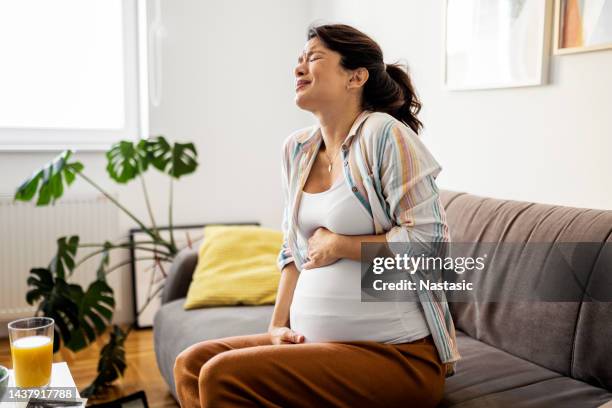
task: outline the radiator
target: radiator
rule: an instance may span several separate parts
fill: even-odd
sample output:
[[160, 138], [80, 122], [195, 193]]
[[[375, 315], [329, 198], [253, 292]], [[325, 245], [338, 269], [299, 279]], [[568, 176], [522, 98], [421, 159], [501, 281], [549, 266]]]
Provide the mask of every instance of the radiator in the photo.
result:
[[[119, 210], [103, 195], [86, 195], [57, 200], [56, 204], [38, 208], [32, 203], [14, 202], [11, 197], [0, 196], [0, 321], [7, 321], [22, 317], [32, 316], [37, 307], [26, 304], [25, 297], [28, 287], [26, 281], [29, 275], [29, 270], [34, 267], [47, 267], [56, 251], [56, 239], [62, 236], [79, 235], [82, 243], [102, 243], [107, 240], [116, 241], [119, 237]], [[88, 284], [95, 278], [98, 264], [98, 257], [93, 257], [76, 270], [69, 282], [80, 283], [85, 290]], [[122, 305], [119, 301], [122, 297], [119, 273], [125, 273], [130, 268], [121, 268], [108, 277], [109, 284], [114, 288], [117, 306]], [[76, 260], [80, 259], [92, 250], [78, 249]], [[121, 261], [115, 256], [111, 260], [111, 264]]]

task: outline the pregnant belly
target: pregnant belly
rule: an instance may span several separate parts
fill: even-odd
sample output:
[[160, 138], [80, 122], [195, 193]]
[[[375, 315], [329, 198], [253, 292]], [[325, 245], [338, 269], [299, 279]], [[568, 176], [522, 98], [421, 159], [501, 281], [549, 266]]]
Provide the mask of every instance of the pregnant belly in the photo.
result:
[[[350, 341], [364, 340], [382, 342], [401, 342], [408, 332], [403, 324], [408, 313], [421, 313], [416, 304], [407, 302], [400, 308], [393, 302], [361, 302], [360, 263], [349, 259], [341, 259], [333, 264], [318, 268], [302, 270], [297, 283], [290, 309], [290, 317], [291, 329], [305, 336], [305, 342]], [[410, 311], [410, 305], [414, 308]]]

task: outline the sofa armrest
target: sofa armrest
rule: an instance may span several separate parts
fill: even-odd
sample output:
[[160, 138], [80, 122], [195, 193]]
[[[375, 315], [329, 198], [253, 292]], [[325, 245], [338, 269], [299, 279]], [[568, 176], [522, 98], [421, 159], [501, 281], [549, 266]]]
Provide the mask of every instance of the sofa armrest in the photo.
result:
[[177, 254], [173, 261], [169, 271], [163, 288], [161, 302], [164, 304], [173, 300], [181, 298], [186, 296], [198, 259], [198, 253], [197, 249], [185, 248]]

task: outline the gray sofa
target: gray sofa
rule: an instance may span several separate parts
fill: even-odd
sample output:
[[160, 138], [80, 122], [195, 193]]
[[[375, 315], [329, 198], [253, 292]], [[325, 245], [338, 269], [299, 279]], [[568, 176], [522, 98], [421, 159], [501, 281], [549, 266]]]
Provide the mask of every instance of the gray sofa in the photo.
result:
[[[513, 303], [451, 302], [450, 306], [457, 329], [459, 349], [462, 356], [454, 376], [447, 378], [444, 398], [439, 407], [471, 408], [476, 407], [599, 407], [612, 399], [612, 303], [575, 301], [571, 302], [517, 302]], [[603, 249], [580, 261], [589, 277], [588, 285], [597, 285], [601, 277], [612, 273], [612, 211], [583, 209], [488, 198], [464, 193], [441, 190], [441, 196], [447, 215], [453, 242], [590, 242], [605, 243]], [[265, 331], [274, 306], [217, 307], [186, 311], [182, 307], [197, 257], [196, 251], [187, 251], [180, 254], [173, 265], [163, 294], [162, 305], [154, 320], [155, 347], [158, 365], [171, 391], [175, 395], [172, 369], [175, 358], [187, 346], [203, 340]], [[532, 268], [507, 268], [502, 263], [500, 273], [519, 273], [529, 279], [537, 279], [540, 272], [536, 262]], [[508, 265], [516, 263], [519, 259], [506, 259]]]

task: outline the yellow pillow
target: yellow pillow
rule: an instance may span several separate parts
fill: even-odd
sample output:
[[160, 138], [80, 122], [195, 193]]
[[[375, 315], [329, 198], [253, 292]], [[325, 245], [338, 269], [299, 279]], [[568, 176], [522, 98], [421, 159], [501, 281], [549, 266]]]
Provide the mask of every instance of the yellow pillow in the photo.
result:
[[275, 302], [280, 275], [276, 261], [284, 237], [280, 231], [254, 226], [214, 226], [204, 227], [204, 240], [200, 248], [198, 262], [188, 291], [184, 309], [192, 309], [207, 306], [236, 305], [236, 304], [253, 305], [271, 304]]

